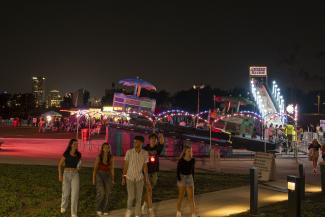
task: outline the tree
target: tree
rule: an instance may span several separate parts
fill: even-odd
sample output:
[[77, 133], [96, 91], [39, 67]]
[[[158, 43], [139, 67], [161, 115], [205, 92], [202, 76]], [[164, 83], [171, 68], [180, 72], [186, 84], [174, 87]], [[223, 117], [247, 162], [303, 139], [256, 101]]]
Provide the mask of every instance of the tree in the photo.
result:
[[89, 104], [90, 92], [89, 91], [84, 89], [83, 92], [83, 106], [88, 106]]
[[62, 102], [61, 103], [61, 108], [68, 109], [69, 109], [73, 107], [74, 107], [72, 97], [72, 93], [67, 93], [63, 98]]

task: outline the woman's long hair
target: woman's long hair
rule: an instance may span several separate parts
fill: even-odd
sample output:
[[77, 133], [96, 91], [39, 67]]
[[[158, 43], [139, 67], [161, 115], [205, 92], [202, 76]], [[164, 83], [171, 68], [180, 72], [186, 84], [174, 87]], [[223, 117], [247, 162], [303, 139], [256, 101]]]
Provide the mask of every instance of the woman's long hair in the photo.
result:
[[[71, 150], [71, 147], [73, 143], [78, 142], [76, 139], [70, 139], [70, 140], [66, 149], [64, 153], [68, 153], [69, 154]], [[80, 159], [81, 154], [78, 150], [77, 148], [76, 153], [76, 154]]]
[[[191, 147], [189, 146], [184, 146], [183, 150], [179, 157], [179, 160], [183, 159], [185, 156], [186, 151], [189, 149], [191, 149]], [[192, 157], [192, 156], [191, 155], [191, 157]]]
[[101, 164], [102, 162], [103, 164], [104, 154], [105, 154], [103, 150], [103, 149], [106, 144], [109, 148], [109, 150], [107, 154], [107, 161], [110, 166], [112, 160], [111, 147], [108, 143], [107, 144], [106, 142], [102, 144], [99, 156]]
[[312, 144], [313, 145], [319, 145], [319, 143], [317, 139], [313, 139]]

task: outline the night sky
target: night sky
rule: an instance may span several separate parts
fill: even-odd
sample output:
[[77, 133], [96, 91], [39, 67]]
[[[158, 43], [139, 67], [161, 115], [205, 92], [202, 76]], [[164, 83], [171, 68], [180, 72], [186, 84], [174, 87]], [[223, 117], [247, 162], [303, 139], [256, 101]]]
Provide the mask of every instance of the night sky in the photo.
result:
[[111, 83], [123, 78], [139, 76], [155, 84], [159, 90], [175, 91], [189, 88], [195, 83], [203, 83], [225, 89], [248, 86], [248, 65], [268, 65], [271, 79], [276, 79], [281, 86], [293, 86], [305, 89], [318, 89], [325, 86], [325, 13], [319, 5], [295, 8], [296, 4], [289, 7], [281, 7], [243, 3], [239, 4], [204, 4], [200, 0], [192, 5], [188, 3], [167, 5], [165, 1], [152, 1], [152, 3], [132, 5], [126, 2], [120, 5], [110, 3], [98, 4], [91, 0], [89, 4], [73, 3], [58, 4], [56, 0], [42, 5], [27, 3], [23, 5], [1, 5], [0, 74], [0, 90], [6, 90], [10, 92], [31, 92], [31, 75], [44, 75], [47, 79], [47, 89], [58, 89], [63, 92], [84, 88], [88, 89], [92, 96], [103, 96], [105, 88], [111, 88]]

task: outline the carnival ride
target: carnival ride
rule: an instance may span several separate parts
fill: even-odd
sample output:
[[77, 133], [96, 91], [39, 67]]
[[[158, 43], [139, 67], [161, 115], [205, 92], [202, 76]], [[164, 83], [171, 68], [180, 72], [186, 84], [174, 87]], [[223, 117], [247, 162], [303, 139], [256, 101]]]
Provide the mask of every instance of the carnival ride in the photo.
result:
[[[275, 150], [276, 144], [272, 141], [266, 141], [264, 133], [265, 125], [284, 125], [288, 120], [297, 121], [297, 116], [292, 116], [286, 113], [285, 109], [284, 99], [276, 82], [272, 83], [272, 89], [268, 88], [266, 67], [250, 67], [250, 82], [251, 92], [254, 101], [241, 97], [221, 96], [223, 97], [214, 97], [214, 102], [218, 102], [224, 106], [196, 114], [181, 110], [174, 109], [155, 114], [154, 113], [156, 102], [152, 99], [140, 97], [141, 89], [156, 90], [156, 87], [148, 82], [138, 78], [124, 79], [119, 81], [121, 85], [134, 87], [134, 95], [126, 95], [122, 93], [115, 93], [112, 108], [97, 113], [109, 120], [109, 127], [148, 133], [155, 131], [162, 132], [168, 136], [173, 136], [188, 140], [197, 141], [212, 145], [215, 144], [222, 146], [231, 146], [235, 148], [247, 149], [251, 151], [270, 151]], [[243, 106], [250, 106], [255, 108], [254, 111], [242, 111]], [[92, 113], [87, 112], [90, 118]]]
[[145, 97], [141, 97], [140, 95], [141, 93], [141, 89], [146, 89], [150, 91], [156, 91], [156, 87], [152, 84], [138, 77], [134, 78], [130, 78], [119, 80], [119, 84], [130, 87], [134, 87], [134, 91], [133, 95], [127, 95], [123, 93], [115, 93], [114, 96], [113, 103], [113, 107], [121, 107], [123, 111], [144, 111], [152, 113], [154, 113], [156, 105], [156, 100]]

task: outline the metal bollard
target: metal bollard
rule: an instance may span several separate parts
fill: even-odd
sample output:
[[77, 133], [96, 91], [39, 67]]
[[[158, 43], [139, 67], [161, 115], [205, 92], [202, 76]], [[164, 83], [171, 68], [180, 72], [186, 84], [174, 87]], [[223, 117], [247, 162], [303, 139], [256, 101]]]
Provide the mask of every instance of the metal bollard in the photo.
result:
[[255, 215], [259, 214], [258, 213], [258, 178], [257, 169], [258, 168], [254, 167], [250, 169], [250, 214]]
[[288, 188], [288, 217], [301, 217], [301, 179], [300, 177], [292, 176], [287, 176]]
[[301, 191], [301, 199], [304, 200], [305, 200], [305, 174], [303, 164], [299, 164], [299, 176], [301, 179], [301, 189], [300, 187]]
[[325, 194], [325, 162], [321, 162], [320, 165], [321, 178], [321, 182], [322, 194]]

